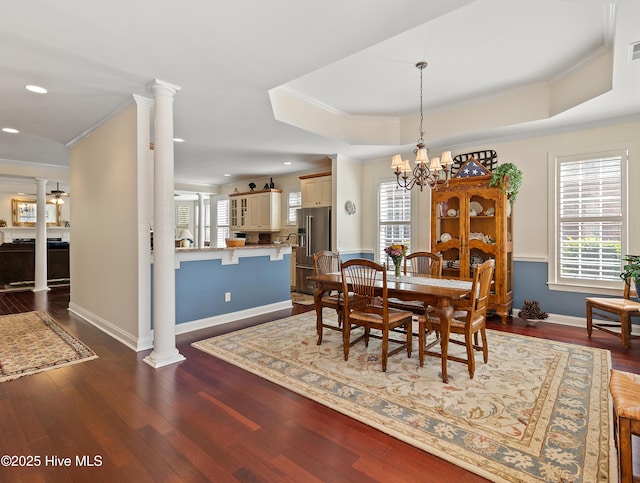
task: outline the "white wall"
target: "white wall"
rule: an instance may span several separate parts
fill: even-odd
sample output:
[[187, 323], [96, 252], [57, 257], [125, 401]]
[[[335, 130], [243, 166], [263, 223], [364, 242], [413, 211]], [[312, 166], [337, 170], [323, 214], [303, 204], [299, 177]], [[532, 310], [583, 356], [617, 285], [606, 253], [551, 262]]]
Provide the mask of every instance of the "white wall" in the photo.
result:
[[[351, 159], [338, 154], [333, 162], [333, 191], [334, 207], [332, 212], [334, 219], [333, 225], [335, 230], [334, 237], [334, 245], [339, 253], [361, 252], [362, 246], [362, 230], [363, 212], [362, 165], [361, 161]], [[347, 201], [353, 201], [356, 206], [356, 214], [350, 215], [346, 212], [345, 206]]]
[[640, 123], [628, 123], [618, 125], [550, 135], [524, 140], [496, 143], [488, 147], [497, 151], [500, 162], [512, 162], [518, 165], [523, 172], [523, 182], [514, 209], [514, 254], [516, 258], [546, 259], [548, 254], [548, 222], [547, 211], [550, 194], [548, 190], [548, 157], [553, 156], [597, 152], [617, 146], [631, 145], [629, 164], [630, 168], [629, 179], [630, 193], [629, 206], [631, 210], [629, 214], [631, 232], [629, 247], [634, 253], [640, 251], [640, 236], [638, 220], [640, 216], [638, 192], [633, 188], [640, 176], [640, 162], [637, 149], [640, 144]]
[[138, 274], [138, 200], [137, 177], [137, 106], [133, 102], [71, 148], [70, 157], [71, 192], [74, 196], [73, 217], [73, 229], [71, 235], [71, 306], [82, 311], [83, 315], [111, 327], [134, 340], [138, 334], [138, 277], [149, 279], [149, 272]]
[[[450, 147], [453, 155], [487, 149], [493, 149], [497, 152], [499, 163], [512, 162], [523, 170], [523, 182], [514, 209], [514, 256], [521, 259], [546, 260], [548, 255], [547, 204], [549, 197], [547, 185], [547, 168], [549, 155], [575, 154], [601, 151], [606, 148], [623, 144], [631, 146], [629, 182], [630, 230], [629, 253], [640, 252], [640, 202], [640, 194], [636, 188], [640, 177], [640, 162], [638, 150], [640, 143], [640, 122], [632, 122], [609, 126], [547, 135], [533, 138], [498, 142], [490, 141], [462, 148]], [[390, 177], [390, 159], [383, 159], [364, 164], [362, 181], [365, 195], [363, 207], [366, 211], [363, 228], [363, 247], [375, 246], [377, 238], [375, 227], [377, 218], [376, 186], [380, 179]], [[417, 190], [418, 213], [417, 218], [419, 235], [418, 248], [429, 249], [430, 193]]]

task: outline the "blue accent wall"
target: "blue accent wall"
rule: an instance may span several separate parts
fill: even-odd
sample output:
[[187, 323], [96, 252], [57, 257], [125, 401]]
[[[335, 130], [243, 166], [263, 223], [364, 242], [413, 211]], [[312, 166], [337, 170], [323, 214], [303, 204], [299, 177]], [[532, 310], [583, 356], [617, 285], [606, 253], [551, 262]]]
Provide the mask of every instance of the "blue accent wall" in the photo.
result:
[[[290, 300], [290, 255], [284, 255], [282, 260], [271, 261], [269, 256], [240, 258], [238, 264], [222, 265], [221, 260], [182, 261], [176, 273], [176, 323], [181, 323]], [[231, 302], [225, 302], [225, 292], [231, 292]]]
[[586, 308], [585, 297], [593, 296], [598, 297], [605, 297], [601, 295], [589, 293], [550, 290], [547, 285], [548, 264], [541, 262], [514, 261], [514, 308], [522, 307], [524, 299], [531, 299], [539, 301], [542, 311], [558, 314], [586, 318]]
[[353, 253], [342, 255], [341, 253], [340, 257], [342, 261], [345, 261], [357, 258], [362, 258], [372, 260], [374, 260], [374, 257], [373, 253], [367, 252], [369, 253], [360, 252], [362, 253]]
[[[222, 265], [221, 260], [181, 261], [179, 269], [175, 269], [176, 313], [176, 323], [178, 324], [290, 300], [290, 255], [286, 254], [282, 260], [270, 260], [269, 256], [239, 258], [238, 264]], [[153, 329], [153, 263], [151, 269], [151, 317]], [[231, 302], [224, 302], [226, 292], [231, 292]]]

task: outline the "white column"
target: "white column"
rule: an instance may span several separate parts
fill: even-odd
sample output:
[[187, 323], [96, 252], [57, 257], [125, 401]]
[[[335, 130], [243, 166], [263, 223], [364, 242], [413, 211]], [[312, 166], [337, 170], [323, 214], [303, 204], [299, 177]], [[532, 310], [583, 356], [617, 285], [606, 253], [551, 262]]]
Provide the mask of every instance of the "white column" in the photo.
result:
[[155, 136], [154, 149], [155, 159], [154, 182], [154, 203], [153, 302], [154, 350], [143, 360], [156, 369], [186, 359], [177, 351], [175, 336], [175, 243], [174, 176], [173, 117], [173, 97], [181, 88], [156, 79], [151, 88], [155, 96]]
[[49, 290], [47, 283], [47, 245], [46, 222], [46, 187], [47, 179], [41, 178], [36, 178], [37, 188], [36, 215], [37, 213], [36, 226], [35, 259], [35, 272], [34, 276], [35, 284], [33, 292]]
[[151, 318], [151, 287], [150, 270], [152, 258], [150, 248], [150, 228], [152, 224], [153, 184], [153, 152], [150, 148], [151, 138], [151, 121], [152, 109], [154, 104], [153, 99], [136, 95], [133, 95], [137, 108], [137, 196], [138, 218], [138, 334], [138, 340], [150, 340], [152, 335]]
[[197, 244], [198, 248], [204, 248], [205, 244], [205, 215], [204, 198], [203, 193], [198, 193], [198, 221], [197, 240]]

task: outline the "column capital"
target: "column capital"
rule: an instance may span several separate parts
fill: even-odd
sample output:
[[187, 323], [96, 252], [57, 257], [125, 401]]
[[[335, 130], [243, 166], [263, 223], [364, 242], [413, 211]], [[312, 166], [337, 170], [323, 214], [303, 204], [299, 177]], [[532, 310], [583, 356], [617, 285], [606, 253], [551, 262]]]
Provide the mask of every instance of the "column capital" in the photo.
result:
[[133, 95], [134, 101], [139, 105], [145, 105], [151, 107], [154, 105], [154, 100], [150, 98], [134, 94]]
[[158, 79], [154, 79], [154, 81], [150, 84], [149, 89], [156, 95], [161, 95], [165, 96], [172, 97], [181, 90], [181, 87]]

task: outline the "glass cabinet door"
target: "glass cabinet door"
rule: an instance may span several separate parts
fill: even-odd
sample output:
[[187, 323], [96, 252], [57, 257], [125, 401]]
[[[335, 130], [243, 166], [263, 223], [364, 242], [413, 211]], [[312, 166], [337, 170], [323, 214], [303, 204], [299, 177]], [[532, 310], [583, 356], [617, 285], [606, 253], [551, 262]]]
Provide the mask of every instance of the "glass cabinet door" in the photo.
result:
[[238, 199], [233, 197], [230, 201], [230, 226], [233, 230], [233, 228], [238, 226]]
[[434, 201], [436, 222], [435, 227], [435, 233], [431, 236], [435, 238], [433, 245], [435, 247], [434, 251], [441, 254], [443, 259], [443, 274], [456, 277], [460, 275], [462, 226], [463, 214], [463, 204], [459, 193], [451, 194], [453, 193], [446, 194], [442, 193], [438, 200]]
[[470, 192], [468, 210], [469, 232], [469, 274], [472, 274], [475, 268], [480, 265], [489, 258], [495, 259], [496, 255], [496, 239], [497, 235], [496, 231], [497, 227], [496, 222], [496, 206], [497, 200], [492, 198], [485, 192], [481, 195]]

